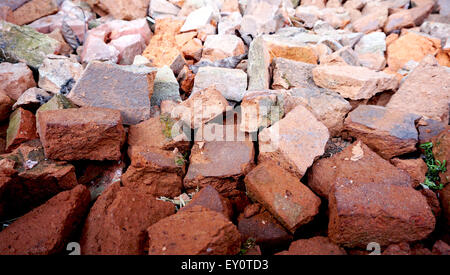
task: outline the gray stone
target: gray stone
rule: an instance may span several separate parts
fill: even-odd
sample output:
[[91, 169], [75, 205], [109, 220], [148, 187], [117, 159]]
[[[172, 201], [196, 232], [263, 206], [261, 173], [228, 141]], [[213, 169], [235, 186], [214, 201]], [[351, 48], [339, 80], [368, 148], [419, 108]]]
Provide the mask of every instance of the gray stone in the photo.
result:
[[[338, 136], [342, 130], [345, 117], [351, 109], [350, 103], [337, 93], [324, 89], [310, 87], [312, 88], [296, 88], [288, 91], [289, 95], [285, 100], [287, 107], [289, 102], [289, 101], [304, 105], [315, 115], [315, 117], [327, 127], [331, 136]], [[284, 110], [287, 112], [290, 110]]]
[[436, 37], [440, 38], [442, 40], [446, 40], [449, 36], [450, 38], [450, 23], [444, 23], [438, 22], [426, 21], [421, 25], [420, 29], [421, 31], [430, 35]]
[[13, 106], [13, 110], [14, 110], [20, 107], [25, 108], [31, 106], [38, 106], [44, 102], [49, 98], [51, 97], [51, 94], [42, 89], [38, 88], [34, 87], [36, 88], [31, 88], [27, 90], [21, 95]]
[[349, 65], [354, 66], [361, 66], [360, 61], [357, 54], [356, 53], [351, 47], [347, 46], [345, 46], [333, 53], [322, 58], [320, 58], [320, 62], [321, 64], [332, 63], [341, 63], [343, 62]]
[[305, 28], [312, 28], [316, 25], [315, 24], [319, 19], [320, 15], [320, 11], [318, 7], [314, 6], [300, 6], [296, 8], [295, 13], [295, 18], [302, 22]]
[[268, 69], [267, 69], [270, 64], [270, 57], [269, 53], [265, 47], [263, 37], [258, 37], [253, 40], [250, 46], [248, 56], [248, 65], [247, 69], [248, 79], [248, 90], [256, 90], [267, 89], [269, 88], [270, 76]]
[[0, 61], [15, 62], [22, 61], [34, 69], [38, 69], [48, 54], [56, 54], [62, 45], [57, 41], [44, 34], [42, 34], [27, 26], [19, 26], [2, 21], [0, 21]]
[[272, 35], [265, 35], [258, 37], [251, 43], [248, 56], [248, 65], [247, 72], [249, 80], [249, 90], [261, 90], [269, 88], [270, 76], [269, 70], [270, 60], [275, 57], [280, 57], [313, 64], [317, 64], [317, 56], [316, 52], [310, 44], [316, 43], [322, 39], [318, 36], [305, 33], [299, 30], [292, 30], [292, 28], [286, 28], [280, 33]]
[[344, 98], [348, 98], [357, 100], [370, 98], [380, 92], [387, 90], [395, 90], [398, 86], [398, 80], [392, 75], [381, 72], [376, 72], [364, 67], [344, 65], [340, 64], [336, 65], [329, 65], [327, 64], [318, 66], [313, 69], [313, 79], [318, 86], [332, 90], [341, 94]]
[[287, 93], [283, 90], [261, 90], [257, 91], [247, 91], [240, 105], [241, 115], [240, 130], [244, 132], [255, 132], [260, 128], [268, 127], [283, 117], [284, 113], [284, 98]]
[[288, 89], [296, 87], [304, 87], [315, 86], [312, 76], [312, 70], [316, 65], [291, 60], [282, 58], [274, 58], [272, 62], [273, 76], [272, 89]]
[[362, 33], [346, 33], [348, 34], [343, 34], [339, 41], [343, 46], [350, 46], [352, 49], [355, 45], [361, 38], [364, 34]]
[[327, 127], [317, 120], [315, 116], [304, 106], [298, 105], [283, 118], [275, 123], [270, 127], [263, 129], [258, 136], [260, 155], [259, 153], [258, 162], [272, 161], [301, 179], [307, 170], [313, 163], [315, 159], [324, 153], [325, 146], [329, 138], [329, 133]]
[[226, 16], [222, 16], [219, 23], [218, 24], [218, 34], [235, 34], [235, 31], [239, 29], [241, 24], [242, 18], [242, 16], [240, 12], [234, 12]]
[[179, 92], [179, 85], [172, 71], [168, 66], [163, 66], [165, 67], [159, 68], [155, 78], [153, 95], [151, 97], [151, 106], [159, 106], [163, 100], [171, 100], [177, 102], [181, 102], [181, 98]]
[[280, 5], [283, 0], [248, 0], [247, 4], [241, 24], [241, 29], [240, 29], [243, 33], [250, 34], [254, 37], [260, 34], [275, 32], [279, 28], [284, 25], [282, 16], [280, 16]]
[[156, 68], [152, 68], [144, 66], [127, 66], [95, 61], [89, 64], [79, 80], [68, 95], [69, 99], [79, 106], [90, 106], [116, 109], [121, 111], [124, 124], [133, 125], [150, 118], [150, 99], [153, 93], [154, 80], [157, 72]]
[[172, 17], [177, 16], [180, 10], [180, 8], [165, 0], [152, 0], [150, 2], [148, 14], [153, 18], [155, 19], [167, 17]]
[[430, 55], [425, 57], [417, 67], [409, 74], [407, 79], [402, 84], [399, 89], [392, 97], [386, 107], [396, 110], [422, 115], [423, 117], [448, 122], [449, 116], [450, 88], [450, 72], [446, 66], [439, 66], [437, 62], [433, 56]]
[[440, 7], [439, 11], [440, 15], [447, 16], [449, 16], [450, 14], [450, 3], [446, 0], [438, 0], [439, 7]]
[[342, 48], [343, 46], [337, 41], [332, 38], [328, 37], [325, 37], [318, 42], [321, 43], [327, 46], [334, 51], [336, 51]]
[[57, 93], [60, 92], [62, 87], [70, 82], [75, 83], [81, 76], [84, 70], [81, 64], [77, 63], [65, 56], [49, 55], [43, 62], [39, 69], [39, 81], [38, 83], [39, 87], [53, 93]]
[[201, 67], [198, 72], [195, 78], [193, 92], [194, 93], [207, 88], [211, 86], [215, 86], [218, 91], [228, 100], [241, 101], [247, 88], [247, 77], [246, 73], [241, 70], [237, 69], [232, 69], [216, 67]]
[[355, 46], [355, 50], [358, 54], [373, 53], [378, 53], [382, 55], [383, 55], [386, 50], [386, 43], [385, 41], [386, 37], [385, 33], [381, 32], [373, 32], [363, 36]]
[[209, 24], [211, 19], [212, 19], [214, 12], [214, 10], [209, 6], [205, 6], [195, 10], [188, 15], [185, 22], [182, 27], [181, 26], [180, 32], [184, 32], [196, 30], [200, 29], [204, 27], [208, 24]]

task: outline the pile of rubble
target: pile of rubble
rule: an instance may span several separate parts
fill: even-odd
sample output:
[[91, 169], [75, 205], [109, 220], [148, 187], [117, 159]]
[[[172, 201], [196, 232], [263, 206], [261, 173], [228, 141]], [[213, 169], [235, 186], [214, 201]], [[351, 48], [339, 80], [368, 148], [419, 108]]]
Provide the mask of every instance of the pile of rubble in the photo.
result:
[[450, 2], [443, 0], [151, 0], [5, 0], [0, 6], [0, 254], [65, 254], [68, 242], [79, 242], [82, 254], [283, 254], [370, 254], [367, 248], [375, 243], [384, 254], [450, 254], [450, 169], [447, 164], [450, 159]]

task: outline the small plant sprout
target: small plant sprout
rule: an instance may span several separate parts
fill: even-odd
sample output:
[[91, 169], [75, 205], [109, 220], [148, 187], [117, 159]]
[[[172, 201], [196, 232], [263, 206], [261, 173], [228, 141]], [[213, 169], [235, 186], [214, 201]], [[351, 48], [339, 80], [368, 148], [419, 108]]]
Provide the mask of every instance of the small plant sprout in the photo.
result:
[[433, 142], [428, 142], [420, 145], [419, 147], [424, 150], [424, 160], [427, 165], [428, 169], [426, 174], [425, 181], [421, 185], [425, 188], [430, 189], [439, 190], [443, 189], [444, 185], [440, 181], [439, 173], [447, 171], [446, 164], [446, 160], [440, 161], [435, 159], [432, 150], [433, 146]]
[[249, 238], [243, 243], [239, 254], [241, 255], [245, 255], [248, 251], [250, 249], [255, 247], [256, 246], [256, 242], [253, 238]]
[[183, 156], [184, 155], [178, 154], [175, 158], [175, 164], [178, 166], [183, 166], [186, 160], [185, 159]]

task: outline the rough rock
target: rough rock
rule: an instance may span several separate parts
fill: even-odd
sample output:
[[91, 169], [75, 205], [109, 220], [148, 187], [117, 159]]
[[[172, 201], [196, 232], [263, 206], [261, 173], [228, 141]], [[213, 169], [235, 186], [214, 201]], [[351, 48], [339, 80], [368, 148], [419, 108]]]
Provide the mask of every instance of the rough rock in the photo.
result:
[[30, 23], [42, 17], [58, 12], [58, 4], [56, 0], [32, 0], [27, 2], [13, 11], [13, 22], [18, 25], [22, 25]]
[[[82, 2], [65, 0], [66, 1], [56, 0], [60, 3], [59, 11], [55, 14], [43, 17], [32, 22], [29, 26], [42, 33], [49, 34], [59, 34], [64, 42], [65, 43], [64, 39], [62, 36], [63, 22], [72, 30], [79, 42], [83, 43], [85, 40], [85, 33], [88, 27], [86, 23], [96, 18], [96, 15], [92, 11], [89, 6]], [[69, 46], [71, 53], [73, 49]]]
[[208, 185], [212, 185], [219, 192], [226, 197], [230, 196], [237, 187], [238, 183], [238, 179], [247, 173], [252, 168], [255, 154], [252, 141], [210, 141], [208, 142], [196, 142], [191, 150], [189, 162], [189, 167], [186, 175], [184, 178], [184, 187], [189, 190]]
[[450, 5], [447, 1], [443, 0], [438, 0], [439, 10], [440, 15], [446, 16], [450, 15]]
[[429, 56], [425, 59], [411, 72], [406, 80], [402, 84], [400, 88], [391, 98], [389, 102], [386, 106], [388, 108], [421, 115], [425, 118], [430, 118], [435, 120], [447, 122], [449, 118], [449, 107], [448, 102], [450, 102], [450, 73], [443, 67], [439, 66], [433, 58]]
[[285, 117], [268, 128], [266, 128], [259, 133], [259, 149], [260, 153], [259, 158], [260, 161], [270, 159], [275, 161], [283, 168], [301, 178], [305, 173], [308, 167], [310, 167], [315, 159], [324, 153], [325, 145], [329, 137], [328, 128], [316, 119], [314, 115], [303, 106], [299, 105], [289, 112]]
[[387, 247], [382, 253], [382, 255], [409, 255], [411, 254], [411, 250], [409, 244], [405, 242], [401, 242], [403, 243], [396, 244], [392, 244]]
[[198, 61], [202, 58], [203, 46], [202, 42], [199, 38], [195, 38], [191, 40], [190, 40], [185, 44], [181, 47], [181, 51], [186, 59], [191, 60]]
[[287, 245], [293, 238], [290, 232], [285, 229], [276, 219], [274, 219], [270, 213], [266, 211], [262, 212], [264, 213], [257, 214], [247, 218], [242, 218], [238, 223], [238, 229], [241, 235], [244, 242], [250, 239], [254, 240], [257, 245], [264, 249], [269, 249]]
[[73, 53], [73, 48], [66, 42], [60, 29], [55, 29], [54, 31], [48, 34], [49, 37], [59, 42], [60, 44], [59, 54], [61, 55], [68, 56]]
[[355, 99], [354, 100], [371, 98], [371, 97], [380, 92], [387, 90], [394, 90], [398, 87], [398, 82], [395, 76], [390, 75], [383, 72], [376, 72], [363, 67], [354, 66], [332, 65], [321, 65], [313, 69], [313, 78], [316, 84], [321, 87], [326, 88], [339, 93], [345, 98]]
[[293, 176], [288, 172], [277, 166], [275, 162], [263, 162], [256, 167], [246, 176], [245, 181], [248, 194], [251, 198], [259, 202], [274, 215], [274, 217], [292, 233], [301, 226], [311, 221], [315, 215], [319, 213], [320, 200], [316, 195], [299, 181], [299, 179]]
[[52, 198], [44, 204], [33, 210], [20, 218], [0, 233], [0, 254], [31, 255], [42, 255], [55, 254], [64, 250], [66, 245], [72, 236], [78, 225], [81, 223], [88, 208], [90, 199], [88, 189], [82, 185], [78, 185], [71, 190], [62, 192]]
[[361, 65], [372, 70], [377, 71], [382, 71], [386, 66], [386, 60], [384, 56], [384, 55], [373, 53], [365, 53], [367, 54], [362, 54], [358, 56], [359, 61]]
[[234, 255], [238, 253], [240, 249], [240, 235], [235, 225], [221, 214], [204, 208], [200, 206], [196, 206], [188, 211], [182, 211], [176, 214], [161, 220], [148, 228], [149, 246], [149, 255]]
[[363, 143], [361, 141], [357, 141], [342, 151], [328, 158], [323, 158], [315, 162], [308, 174], [308, 186], [316, 193], [324, 198], [328, 198], [335, 185], [344, 179], [356, 184], [361, 183], [369, 182], [373, 184], [385, 184], [404, 186], [413, 186], [413, 181], [407, 172], [394, 166], [384, 159], [379, 156]]
[[130, 255], [143, 254], [146, 246], [146, 229], [160, 220], [175, 213], [175, 208], [173, 204], [161, 201], [149, 195], [130, 190], [129, 188], [121, 187], [119, 183], [115, 183], [105, 190], [92, 207], [84, 225], [82, 236], [80, 241], [81, 253], [87, 255], [103, 254], [124, 255]]
[[322, 14], [321, 13], [319, 9], [315, 6], [310, 5], [310, 6], [306, 5], [304, 6], [303, 4], [295, 9], [295, 18], [302, 22], [304, 27], [309, 28], [313, 28], [315, 23], [318, 21]]
[[153, 93], [154, 81], [156, 74], [156, 69], [143, 66], [123, 66], [107, 63], [95, 62], [91, 62], [84, 71], [82, 75], [71, 91], [67, 96], [72, 102], [80, 106], [89, 106], [116, 109], [120, 111], [123, 118], [123, 124], [134, 125], [150, 117], [150, 99]]
[[248, 81], [248, 90], [254, 90], [269, 89], [270, 79], [270, 75], [268, 70], [271, 61], [269, 51], [265, 47], [264, 41], [262, 37], [256, 37], [251, 43], [249, 48], [248, 57], [248, 65], [247, 69]]
[[[247, 88], [247, 76], [244, 71], [238, 69], [234, 69], [215, 67], [201, 67], [195, 77], [194, 85], [192, 95], [199, 91], [210, 87], [215, 85], [215, 89], [221, 93], [226, 99], [236, 101], [241, 101], [245, 92]], [[233, 83], [233, 86], [228, 84]]]
[[441, 212], [440, 203], [437, 194], [433, 191], [429, 189], [424, 188], [420, 190], [421, 194], [426, 198], [427, 202], [431, 209], [433, 213], [436, 218], [440, 217]]
[[355, 52], [360, 55], [362, 54], [371, 53], [376, 53], [382, 55], [383, 55], [386, 50], [386, 35], [382, 32], [372, 32], [372, 33], [364, 35], [355, 46]]
[[2, 21], [0, 21], [0, 42], [2, 51], [0, 51], [0, 58], [5, 61], [10, 62], [24, 62], [31, 67], [37, 70], [48, 54], [58, 54], [61, 44], [57, 41], [44, 34], [39, 33], [30, 27], [24, 26], [19, 26]]
[[210, 87], [193, 93], [189, 98], [178, 105], [171, 111], [171, 117], [176, 120], [181, 120], [189, 126], [194, 129], [213, 119], [217, 116], [229, 110], [228, 102], [218, 90], [214, 87]]
[[148, 14], [153, 18], [156, 19], [173, 16], [178, 16], [176, 15], [180, 12], [180, 8], [172, 3], [165, 0], [152, 0], [154, 1], [150, 1]]
[[44, 147], [46, 157], [51, 159], [70, 160], [86, 159], [95, 160], [118, 160], [121, 155], [120, 149], [125, 140], [125, 132], [122, 123], [122, 119], [119, 111], [110, 109], [94, 107], [83, 107], [58, 110], [52, 110], [40, 112], [37, 121], [39, 128], [38, 132]]
[[359, 139], [385, 159], [389, 159], [396, 156], [415, 151], [418, 140], [418, 134], [414, 123], [420, 119], [418, 115], [395, 110], [380, 106], [372, 105], [360, 105], [348, 115], [344, 122], [344, 130], [349, 132], [349, 135]]
[[325, 55], [324, 57], [319, 57], [320, 63], [323, 64], [332, 64], [334, 63], [339, 64], [339, 63], [343, 64], [347, 64], [353, 66], [361, 66], [360, 62], [359, 57], [356, 53], [350, 46], [346, 46], [341, 48], [335, 52], [329, 55]]
[[418, 127], [419, 135], [419, 143], [422, 144], [428, 142], [429, 142], [436, 136], [446, 129], [446, 127], [449, 127], [446, 122], [434, 120], [432, 119], [427, 119], [422, 121], [422, 123], [419, 123]]
[[3, 20], [7, 22], [13, 22], [13, 13], [12, 9], [8, 6], [0, 6], [0, 20]]
[[180, 30], [180, 32], [184, 32], [203, 29], [204, 28], [209, 24], [213, 16], [214, 10], [209, 6], [205, 6], [191, 12], [186, 18], [186, 20]]
[[267, 127], [279, 120], [287, 113], [298, 105], [303, 105], [314, 114], [316, 118], [328, 128], [331, 136], [339, 135], [343, 127], [344, 118], [351, 109], [350, 104], [338, 94], [327, 90], [319, 88], [313, 84], [306, 88], [295, 88], [288, 90], [274, 90], [252, 91], [246, 93], [240, 106], [241, 112], [241, 122], [240, 127], [241, 131], [249, 132], [253, 132], [262, 127]]
[[418, 6], [411, 9], [407, 9], [394, 13], [389, 16], [387, 21], [384, 27], [384, 32], [388, 33], [405, 28], [409, 27], [420, 26], [423, 22], [426, 17], [431, 13], [434, 4], [427, 4], [425, 5]]
[[132, 4], [126, 0], [87, 0], [86, 2], [90, 5], [95, 12], [101, 16], [106, 16], [104, 15], [111, 14], [115, 19], [130, 20], [146, 17], [147, 13], [147, 9], [149, 5], [149, 0], [135, 0]]
[[13, 100], [3, 92], [0, 92], [0, 121], [2, 121], [8, 118], [9, 118], [11, 109], [14, 103], [15, 104]]
[[450, 186], [448, 183], [443, 189], [439, 191], [439, 199], [441, 204], [442, 214], [444, 225], [447, 230], [449, 230], [450, 228]]
[[[72, 108], [76, 108], [77, 106], [75, 105], [63, 95], [61, 94], [55, 94], [52, 98], [38, 108], [36, 112], [36, 119], [38, 119], [40, 111], [41, 112], [51, 110], [58, 110]], [[37, 129], [39, 129], [39, 125], [37, 125]]]
[[433, 255], [450, 255], [450, 245], [441, 240], [440, 240], [434, 243], [432, 250]]
[[447, 168], [446, 172], [440, 174], [441, 183], [445, 184], [450, 182], [450, 166], [448, 163], [450, 160], [450, 127], [448, 127], [432, 140], [433, 146], [433, 154], [436, 160], [438, 160], [442, 163], [447, 160]]
[[126, 172], [122, 177], [122, 185], [131, 189], [158, 197], [162, 196], [167, 197], [175, 197], [181, 194], [182, 186], [182, 176], [184, 175], [185, 167], [185, 161], [183, 156], [180, 152], [166, 151], [152, 147], [147, 147], [133, 146], [128, 150], [128, 154], [131, 160], [131, 164], [128, 168]]
[[326, 4], [326, 1], [324, 0], [304, 0], [302, 1], [301, 2], [301, 6], [315, 6], [319, 8], [325, 8]]
[[82, 49], [81, 58], [82, 62], [87, 63], [95, 60], [100, 61], [110, 61], [114, 63], [117, 63], [119, 59], [119, 51], [115, 47], [111, 45], [107, 45], [104, 40], [104, 38], [93, 35], [88, 35], [85, 43]]
[[83, 72], [83, 67], [78, 63], [64, 56], [56, 56], [52, 55], [54, 56], [49, 56], [44, 60], [42, 65], [39, 69], [39, 80], [38, 84], [40, 88], [53, 93], [59, 93], [63, 87], [63, 86], [67, 86], [69, 82], [74, 83], [78, 81], [81, 76]]
[[316, 66], [312, 64], [308, 63], [300, 62], [282, 58], [274, 58], [271, 65], [273, 70], [272, 83], [272, 89], [290, 89], [296, 87], [300, 87], [305, 88], [309, 87], [314, 84], [312, 77], [312, 71]]
[[277, 91], [269, 90], [263, 90], [261, 91], [250, 91], [246, 92], [240, 106], [241, 114], [240, 130], [244, 132], [255, 132], [261, 127], [266, 128], [282, 118], [284, 114], [283, 98], [282, 94]]
[[388, 18], [388, 8], [386, 7], [382, 7], [376, 11], [360, 16], [359, 18], [353, 21], [352, 20], [353, 30], [356, 32], [370, 33], [379, 29], [381, 29], [384, 27], [385, 23]]
[[179, 20], [168, 18], [156, 19], [154, 35], [149, 44], [142, 54], [145, 57], [156, 67], [161, 67], [165, 65], [169, 66], [173, 71], [176, 76], [186, 63], [186, 61], [177, 46], [175, 37], [179, 32], [184, 22], [183, 20]]
[[413, 188], [387, 184], [357, 183], [337, 183], [330, 196], [329, 204], [330, 218], [327, 236], [335, 243], [347, 247], [358, 247], [365, 248], [369, 242], [376, 242], [383, 246], [394, 243], [414, 241], [424, 239], [435, 229], [435, 218], [425, 198]]
[[287, 20], [284, 7], [280, 5], [283, 0], [252, 0], [247, 2], [246, 8], [244, 12], [243, 17], [240, 28], [243, 33], [250, 34], [255, 38], [258, 34], [269, 33], [273, 32], [285, 25]]
[[181, 90], [185, 92], [186, 95], [190, 95], [192, 91], [194, 83], [195, 78], [195, 74], [190, 70], [188, 66], [184, 66], [182, 70], [180, 72], [177, 77], [177, 81], [179, 82]]
[[302, 37], [291, 37], [285, 34], [280, 34], [276, 35], [265, 35], [255, 38], [250, 44], [248, 56], [248, 67], [247, 71], [249, 80], [249, 90], [254, 90], [269, 89], [270, 77], [269, 69], [271, 62], [274, 57], [279, 57], [312, 64], [317, 64], [317, 60], [318, 58], [313, 47], [307, 44], [307, 38], [303, 39]]
[[241, 26], [242, 18], [242, 17], [241, 13], [237, 11], [238, 12], [233, 12], [226, 16], [222, 16], [219, 22], [217, 27], [219, 31], [217, 31], [219, 35], [226, 34], [235, 34], [236, 30], [239, 30]]
[[125, 35], [118, 38], [110, 42], [110, 45], [114, 47], [119, 52], [118, 57], [118, 63], [125, 65], [130, 65], [134, 62], [134, 57], [142, 53], [146, 47], [146, 44], [144, 39], [141, 35], [137, 34], [132, 34], [130, 35]]
[[14, 64], [6, 62], [0, 63], [0, 92], [6, 95], [12, 99], [17, 101], [20, 96], [28, 89], [36, 86], [32, 71], [29, 69], [25, 63], [20, 63]]
[[145, 18], [142, 18], [131, 21], [115, 20], [110, 21], [88, 31], [86, 41], [84, 42], [81, 54], [81, 59], [83, 63], [88, 63], [94, 60], [109, 61], [126, 65], [132, 64], [135, 56], [142, 54], [152, 35], [151, 31]]
[[419, 62], [426, 56], [430, 54], [435, 56], [441, 47], [439, 39], [427, 37], [413, 32], [409, 32], [402, 36], [390, 44], [387, 49], [387, 63], [389, 67], [392, 71], [396, 71], [399, 69], [409, 61], [412, 60]]
[[190, 127], [189, 128], [189, 134], [185, 133], [183, 128], [166, 114], [153, 117], [136, 125], [132, 125], [129, 129], [127, 142], [130, 148], [137, 146], [144, 147], [153, 147], [164, 150], [172, 150], [176, 149], [183, 154], [189, 149]]
[[206, 38], [203, 49], [202, 55], [202, 59], [208, 59], [212, 61], [223, 59], [228, 57], [237, 56], [241, 55], [245, 53], [245, 47], [243, 42], [240, 38], [235, 35], [226, 34], [224, 35], [210, 35]]
[[16, 150], [15, 149], [12, 153], [0, 156], [6, 163], [2, 163], [2, 170], [8, 163], [12, 163], [11, 180], [11, 184], [7, 184], [2, 191], [1, 200], [3, 207], [3, 215], [11, 217], [16, 217], [22, 215], [33, 208], [38, 206], [55, 195], [62, 191], [70, 189], [77, 185], [77, 181], [74, 166], [65, 162], [49, 160], [45, 157], [43, 148], [38, 139], [21, 144]]
[[180, 209], [180, 211], [186, 211], [191, 209], [197, 206], [200, 206], [208, 209], [222, 214], [226, 217], [231, 220], [233, 216], [233, 211], [232, 206], [230, 201], [219, 194], [219, 193], [216, 189], [209, 185], [207, 185], [194, 195], [192, 199], [188, 204], [188, 205]]
[[425, 180], [425, 175], [428, 169], [426, 164], [423, 160], [419, 158], [415, 159], [406, 159], [394, 158], [389, 161], [396, 167], [405, 171], [409, 174], [411, 178], [414, 182], [414, 187], [420, 186], [419, 185], [419, 184], [424, 182]]
[[18, 147], [21, 143], [38, 138], [36, 131], [36, 119], [33, 113], [25, 109], [19, 108], [12, 113], [10, 117], [9, 125], [7, 130], [6, 143], [6, 151], [9, 152]]
[[337, 93], [324, 89], [312, 87], [313, 88], [299, 88], [291, 89], [285, 99], [285, 112], [288, 112], [289, 105], [293, 102], [294, 105], [301, 104], [313, 113], [317, 119], [327, 127], [331, 136], [339, 136], [343, 128], [344, 118], [351, 109], [351, 104]]
[[434, 37], [440, 38], [441, 40], [445, 40], [448, 38], [448, 34], [450, 31], [450, 24], [448, 23], [430, 21], [426, 20], [421, 26], [420, 29], [421, 31]]
[[278, 253], [278, 255], [347, 255], [344, 249], [331, 242], [327, 237], [317, 236], [309, 239], [302, 239], [292, 242], [289, 248], [289, 250]]
[[160, 106], [162, 101], [167, 100], [171, 100], [177, 102], [181, 102], [181, 99], [179, 91], [180, 88], [176, 78], [175, 77], [172, 70], [168, 66], [164, 66], [161, 68], [159, 68], [155, 78], [154, 83], [153, 93], [151, 97], [151, 106]]
[[80, 168], [82, 175], [78, 179], [79, 184], [82, 184], [87, 186], [91, 196], [91, 202], [96, 200], [108, 187], [115, 183], [120, 181], [124, 170], [126, 166], [125, 162], [124, 163], [123, 159], [117, 161], [95, 162], [88, 162]]

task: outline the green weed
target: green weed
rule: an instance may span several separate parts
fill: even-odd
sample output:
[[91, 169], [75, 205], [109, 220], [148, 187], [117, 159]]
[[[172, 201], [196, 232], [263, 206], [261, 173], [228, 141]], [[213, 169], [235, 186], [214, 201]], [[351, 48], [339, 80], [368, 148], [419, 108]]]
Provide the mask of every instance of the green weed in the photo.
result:
[[428, 169], [425, 180], [422, 185], [427, 187], [431, 189], [439, 190], [443, 189], [444, 185], [440, 181], [439, 173], [446, 172], [446, 160], [440, 161], [435, 159], [432, 150], [433, 146], [433, 142], [428, 142], [420, 145], [419, 147], [424, 150], [424, 156], [425, 154], [424, 160], [427, 165]]

